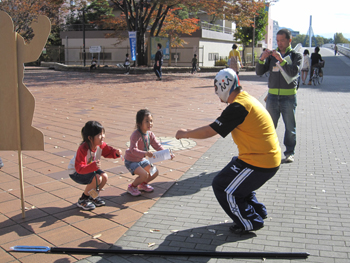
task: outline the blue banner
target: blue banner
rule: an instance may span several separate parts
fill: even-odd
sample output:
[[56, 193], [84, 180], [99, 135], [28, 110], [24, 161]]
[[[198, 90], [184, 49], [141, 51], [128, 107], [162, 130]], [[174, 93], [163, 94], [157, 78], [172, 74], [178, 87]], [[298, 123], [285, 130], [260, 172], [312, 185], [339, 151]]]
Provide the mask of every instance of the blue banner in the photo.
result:
[[131, 53], [131, 59], [132, 61], [136, 61], [136, 43], [137, 45], [136, 36], [136, 31], [130, 31], [128, 32], [129, 34], [130, 47]]

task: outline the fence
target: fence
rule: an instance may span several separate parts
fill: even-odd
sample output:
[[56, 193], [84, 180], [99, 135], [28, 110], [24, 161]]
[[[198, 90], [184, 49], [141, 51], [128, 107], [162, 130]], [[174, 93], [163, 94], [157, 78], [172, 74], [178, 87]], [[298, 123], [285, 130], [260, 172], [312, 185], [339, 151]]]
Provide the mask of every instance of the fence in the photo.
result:
[[212, 31], [225, 33], [228, 34], [232, 34], [232, 36], [235, 32], [236, 31], [231, 28], [225, 27], [219, 25], [213, 24], [203, 21], [201, 21], [201, 29], [208, 30]]
[[[82, 47], [76, 48], [66, 48], [63, 46], [49, 46], [51, 47], [46, 47], [46, 50], [42, 54], [39, 59], [40, 61], [51, 62], [56, 62], [68, 65], [84, 65], [84, 53]], [[110, 48], [102, 47], [101, 53], [90, 53], [88, 48], [85, 49], [85, 61], [86, 65], [90, 65], [93, 55], [98, 61], [98, 65], [114, 65], [124, 63], [126, 53], [130, 53], [130, 47], [114, 47]], [[172, 48], [170, 54], [171, 52], [171, 58], [164, 61], [164, 65], [179, 66], [186, 66], [190, 67], [192, 59], [194, 54], [197, 54], [197, 58], [200, 66], [204, 65], [203, 64], [203, 47], [180, 47], [176, 48]], [[149, 61], [149, 65], [153, 65], [153, 61]]]

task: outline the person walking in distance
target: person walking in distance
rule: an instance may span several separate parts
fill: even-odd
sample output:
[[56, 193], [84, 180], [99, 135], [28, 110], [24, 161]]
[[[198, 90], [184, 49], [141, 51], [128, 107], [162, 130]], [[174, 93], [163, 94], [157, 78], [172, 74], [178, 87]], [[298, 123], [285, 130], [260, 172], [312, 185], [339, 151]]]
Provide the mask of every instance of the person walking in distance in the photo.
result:
[[239, 71], [241, 67], [243, 67], [242, 59], [241, 58], [240, 53], [241, 52], [237, 51], [238, 46], [235, 44], [233, 44], [232, 49], [229, 53], [229, 58], [230, 64], [229, 62], [229, 67], [235, 71], [238, 76], [239, 72]]
[[305, 82], [307, 78], [308, 73], [310, 69], [310, 61], [309, 52], [306, 48], [303, 53], [303, 62], [302, 66], [301, 73], [302, 84], [305, 85]]
[[209, 125], [193, 129], [182, 129], [178, 130], [175, 136], [177, 139], [186, 138], [203, 139], [211, 137], [218, 134], [224, 137], [231, 133], [232, 137], [238, 148], [238, 156], [233, 157], [231, 161], [217, 174], [212, 183], [213, 190], [218, 201], [221, 206], [234, 223], [230, 228], [233, 233], [240, 234], [258, 230], [264, 227], [264, 220], [267, 216], [267, 210], [264, 204], [258, 202], [255, 191], [276, 174], [279, 168], [281, 160], [281, 152], [277, 135], [270, 115], [259, 101], [245, 92], [239, 84], [238, 77], [232, 69], [228, 68], [220, 71], [216, 76], [214, 80], [215, 92], [221, 101], [229, 104], [215, 121]]
[[283, 162], [287, 163], [294, 162], [294, 158], [296, 142], [296, 125], [295, 112], [297, 104], [297, 98], [298, 78], [303, 56], [292, 49], [291, 44], [292, 39], [291, 32], [287, 29], [282, 29], [277, 32], [276, 36], [278, 47], [276, 50], [272, 50], [266, 49], [261, 56], [256, 66], [256, 75], [262, 75], [268, 71], [270, 72], [268, 84], [269, 89], [266, 101], [266, 108], [270, 114], [276, 128], [281, 115], [285, 125], [284, 142], [286, 149], [284, 152], [285, 158]]
[[334, 48], [335, 56], [336, 56], [338, 52], [338, 48], [336, 44], [335, 44]]
[[198, 59], [197, 61], [197, 56], [195, 53], [194, 56], [192, 59], [192, 69], [191, 74], [195, 73], [197, 70], [197, 63]]
[[161, 69], [163, 62], [163, 57], [162, 46], [159, 42], [157, 45], [157, 51], [155, 57], [155, 59], [154, 70], [157, 77], [157, 81], [161, 81], [162, 79], [162, 69]]

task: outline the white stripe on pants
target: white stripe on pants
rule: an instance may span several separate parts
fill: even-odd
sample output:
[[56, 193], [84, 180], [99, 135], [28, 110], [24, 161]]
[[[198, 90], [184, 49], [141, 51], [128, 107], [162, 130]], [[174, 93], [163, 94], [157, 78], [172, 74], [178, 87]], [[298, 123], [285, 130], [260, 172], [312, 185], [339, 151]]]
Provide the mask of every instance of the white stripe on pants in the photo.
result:
[[248, 220], [243, 218], [240, 211], [235, 199], [235, 197], [233, 194], [234, 192], [240, 185], [253, 171], [253, 170], [249, 168], [246, 168], [236, 176], [228, 186], [225, 190], [227, 198], [227, 201], [233, 214], [238, 218], [243, 225], [246, 231], [247, 230], [251, 230], [254, 228], [253, 227], [252, 223]]

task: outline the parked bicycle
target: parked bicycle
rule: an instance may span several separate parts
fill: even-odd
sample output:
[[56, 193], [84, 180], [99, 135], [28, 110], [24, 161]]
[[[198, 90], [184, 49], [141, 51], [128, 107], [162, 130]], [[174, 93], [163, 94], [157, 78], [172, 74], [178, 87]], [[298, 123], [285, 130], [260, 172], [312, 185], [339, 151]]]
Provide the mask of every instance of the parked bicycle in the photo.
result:
[[313, 71], [312, 80], [311, 78], [312, 83], [316, 86], [317, 84], [321, 84], [323, 81], [323, 73], [324, 72], [320, 73], [320, 68], [323, 68], [324, 66], [324, 61], [320, 61], [322, 62], [319, 62], [318, 66], [314, 67]]

